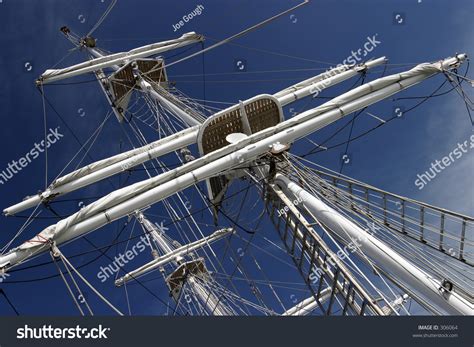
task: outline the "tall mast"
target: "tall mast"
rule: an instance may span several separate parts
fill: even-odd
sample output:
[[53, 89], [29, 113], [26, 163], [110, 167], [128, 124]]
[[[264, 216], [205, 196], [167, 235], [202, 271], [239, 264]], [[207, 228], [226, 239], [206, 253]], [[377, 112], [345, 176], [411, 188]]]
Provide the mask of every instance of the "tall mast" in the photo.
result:
[[344, 241], [346, 245], [356, 241], [361, 244], [360, 249], [380, 267], [384, 272], [388, 273], [424, 299], [423, 301], [439, 313], [474, 315], [474, 305], [454, 291], [449, 291], [444, 288], [442, 283], [415, 266], [388, 246], [327, 205], [319, 199], [290, 180], [282, 174], [277, 174], [274, 181], [291, 197], [296, 197], [303, 207], [310, 211], [316, 220]]
[[[195, 297], [208, 314], [213, 315], [220, 315], [224, 316], [233, 315], [233, 310], [220, 300], [212, 288], [212, 284], [213, 280], [206, 268], [204, 259], [195, 257], [193, 251], [206, 246], [211, 242], [215, 241], [232, 233], [233, 229], [223, 230], [204, 240], [196, 242], [194, 245], [188, 245], [181, 247], [178, 242], [165, 235], [163, 231], [158, 229], [153, 223], [146, 218], [142, 212], [137, 212], [135, 216], [147, 234], [150, 235], [158, 252], [154, 253], [156, 259], [151, 263], [155, 266], [145, 265], [148, 271], [158, 268], [165, 274], [164, 265], [170, 264], [174, 270], [165, 278], [171, 294], [178, 305], [180, 301], [193, 300]], [[142, 275], [145, 271], [141, 270], [130, 273], [116, 282], [117, 285], [121, 285], [126, 281], [132, 280]], [[161, 258], [157, 254], [162, 254]]]
[[292, 118], [245, 137], [239, 141], [209, 153], [180, 167], [114, 192], [90, 205], [68, 218], [47, 228], [35, 238], [0, 257], [0, 267], [11, 267], [39, 252], [46, 250], [44, 239], [53, 239], [58, 245], [104, 226], [137, 210], [146, 207], [197, 183], [215, 176], [227, 170], [243, 166], [268, 152], [272, 148], [291, 143], [322, 128], [351, 113], [366, 107], [414, 85], [442, 71], [456, 67], [466, 58], [466, 54], [460, 54], [455, 57], [431, 64], [422, 64], [411, 70], [372, 81], [340, 96], [318, 107], [302, 113]]
[[[25, 198], [20, 202], [3, 210], [4, 215], [13, 215], [35, 206], [43, 201], [49, 201], [54, 198], [76, 190], [124, 171], [124, 168], [130, 169], [151, 160], [193, 144], [197, 143], [200, 130], [200, 126], [194, 126], [147, 145], [89, 165], [74, 172], [55, 180], [45, 192]], [[337, 84], [386, 62], [385, 56], [356, 66], [341, 66], [291, 86], [273, 95], [282, 106], [286, 105], [311, 95], [316, 91], [321, 91]], [[149, 82], [144, 81], [140, 74], [135, 73], [141, 85], [146, 90], [168, 109], [181, 119], [188, 119], [190, 125], [196, 120], [184, 110], [160, 94], [157, 90], [161, 91], [165, 90], [157, 84], [152, 88]], [[111, 104], [115, 104], [110, 92], [106, 90], [107, 82], [100, 80], [100, 84]], [[231, 112], [239, 105], [235, 105], [215, 114], [213, 119]], [[88, 48], [94, 56], [102, 56], [95, 48]], [[117, 106], [112, 109], [116, 112], [118, 118], [122, 119], [123, 115], [117, 111]], [[253, 98], [242, 103], [249, 104]]]

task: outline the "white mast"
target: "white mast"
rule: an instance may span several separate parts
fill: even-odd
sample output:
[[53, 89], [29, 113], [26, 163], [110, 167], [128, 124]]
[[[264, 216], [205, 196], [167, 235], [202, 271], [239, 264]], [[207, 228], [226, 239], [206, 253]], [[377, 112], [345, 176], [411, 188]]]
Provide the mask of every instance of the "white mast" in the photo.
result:
[[[27, 209], [34, 207], [43, 201], [48, 201], [54, 198], [84, 187], [164, 155], [196, 143], [199, 130], [199, 126], [194, 126], [147, 145], [88, 165], [54, 181], [46, 191], [26, 198], [21, 202], [4, 209], [3, 214], [8, 215], [14, 215]], [[385, 56], [356, 66], [342, 66], [331, 70], [289, 87], [274, 95], [283, 106], [310, 95], [316, 91], [321, 91], [348, 79], [363, 71], [378, 66], [386, 61]], [[147, 91], [161, 103], [189, 124], [199, 123], [184, 111], [167, 100], [154, 90], [151, 85], [140, 77], [139, 81], [143, 89]], [[233, 106], [216, 114], [217, 115], [226, 113]]]
[[449, 292], [444, 289], [440, 281], [430, 276], [422, 270], [415, 266], [384, 243], [343, 216], [316, 197], [299, 186], [281, 174], [277, 174], [274, 181], [285, 193], [298, 199], [305, 208], [313, 214], [315, 219], [348, 244], [357, 240], [361, 245], [361, 250], [370, 258], [374, 260], [378, 267], [398, 280], [421, 296], [428, 305], [433, 307], [440, 313], [474, 315], [474, 305], [454, 291]]
[[[226, 316], [233, 315], [232, 309], [219, 299], [210, 287], [212, 280], [210, 275], [205, 268], [203, 259], [198, 259], [186, 262], [186, 258], [192, 255], [192, 252], [208, 245], [212, 242], [229, 235], [233, 233], [233, 229], [226, 229], [220, 230], [205, 238], [184, 246], [176, 247], [177, 242], [165, 236], [163, 232], [158, 230], [141, 212], [137, 212], [135, 216], [146, 232], [151, 235], [163, 256], [157, 258], [151, 262], [132, 272], [128, 273], [123, 277], [116, 281], [117, 286], [134, 279], [156, 268], [161, 268], [168, 263], [172, 263], [174, 270], [172, 274], [168, 276], [167, 282], [171, 292], [178, 304], [184, 295], [189, 299], [196, 298], [209, 314]], [[185, 292], [190, 291], [191, 295]]]
[[[305, 316], [310, 314], [314, 310], [318, 307], [317, 299], [313, 296], [312, 296], [298, 303], [294, 306], [284, 312], [281, 316]], [[328, 287], [321, 291], [319, 299], [320, 303], [322, 304], [331, 296], [332, 288]]]
[[[234, 232], [232, 228], [227, 228], [215, 232], [208, 236], [196, 241], [177, 248], [169, 248], [168, 242], [163, 241], [161, 237], [158, 241], [164, 250], [164, 255], [153, 260], [137, 269], [130, 272], [115, 281], [116, 286], [121, 286], [125, 283], [141, 276], [157, 268], [159, 268], [171, 262], [177, 264], [181, 263], [182, 259], [187, 255], [194, 251], [204, 247], [220, 239], [228, 236]], [[155, 235], [153, 227], [147, 226], [147, 230]], [[138, 218], [144, 218], [143, 216]]]
[[152, 98], [156, 100], [169, 111], [177, 116], [187, 124], [190, 126], [194, 126], [202, 123], [192, 117], [186, 112], [171, 102], [155, 91], [152, 85], [146, 81], [142, 77], [138, 77], [138, 83], [142, 90], [147, 92]]
[[48, 201], [54, 198], [74, 191], [135, 167], [150, 160], [183, 148], [196, 142], [197, 133], [199, 129], [196, 127], [192, 127], [149, 144], [88, 165], [54, 181], [47, 190], [42, 193], [26, 198], [21, 202], [7, 208], [2, 212], [6, 215], [13, 215], [30, 208], [34, 207], [43, 201]]
[[116, 67], [119, 65], [124, 64], [133, 60], [159, 54], [167, 51], [185, 46], [194, 43], [203, 41], [203, 37], [193, 32], [189, 32], [176, 39], [161, 42], [137, 48], [127, 52], [116, 53], [111, 55], [99, 57], [67, 68], [46, 70], [39, 78], [37, 83], [45, 84], [55, 82], [64, 79], [77, 76], [109, 67]]
[[0, 257], [0, 267], [11, 267], [32, 256], [47, 249], [43, 240], [53, 240], [60, 244], [106, 225], [135, 211], [155, 203], [198, 182], [209, 178], [252, 161], [269, 151], [275, 144], [289, 144], [349, 114], [373, 104], [445, 70], [458, 66], [466, 57], [465, 53], [436, 63], [419, 65], [409, 71], [381, 78], [354, 89], [316, 108], [305, 112], [288, 120], [249, 136], [235, 143], [208, 154], [182, 166], [152, 178], [121, 189], [110, 194], [69, 217], [47, 228], [36, 237]]

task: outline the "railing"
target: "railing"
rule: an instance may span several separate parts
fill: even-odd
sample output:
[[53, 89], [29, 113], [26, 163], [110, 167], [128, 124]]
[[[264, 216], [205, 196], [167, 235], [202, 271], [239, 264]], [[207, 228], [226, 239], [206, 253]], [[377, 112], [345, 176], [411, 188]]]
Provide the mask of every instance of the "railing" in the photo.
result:
[[[326, 315], [384, 315], [381, 308], [337, 256], [326, 244], [316, 232], [312, 226], [278, 187], [270, 184], [267, 191], [266, 202], [266, 209], [284, 244], [305, 282], [315, 298], [322, 313]], [[330, 297], [320, 301], [323, 292], [328, 287], [331, 291]], [[276, 211], [286, 211], [278, 217]], [[341, 309], [334, 309], [336, 301]]]
[[[366, 185], [362, 183], [320, 171], [314, 170], [327, 184], [326, 188], [322, 184], [321, 194], [341, 206], [347, 207], [372, 219], [376, 220], [390, 229], [469, 265], [474, 267], [474, 218], [391, 193]], [[337, 187], [336, 193], [327, 191], [332, 187]]]

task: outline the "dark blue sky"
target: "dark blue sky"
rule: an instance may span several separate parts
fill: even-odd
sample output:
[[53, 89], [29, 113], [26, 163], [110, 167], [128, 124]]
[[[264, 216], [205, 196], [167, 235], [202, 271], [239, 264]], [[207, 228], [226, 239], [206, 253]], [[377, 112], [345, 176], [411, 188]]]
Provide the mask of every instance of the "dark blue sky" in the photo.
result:
[[[205, 55], [206, 97], [210, 100], [234, 102], [262, 93], [274, 93], [291, 84], [317, 74], [319, 69], [337, 65], [375, 35], [381, 43], [367, 57], [387, 56], [390, 64], [412, 64], [436, 60], [463, 52], [473, 56], [474, 0], [353, 0], [321, 1], [313, 0], [310, 4], [235, 42], [240, 45], [225, 45]], [[432, 162], [446, 155], [472, 135], [472, 127], [463, 103], [456, 93], [430, 100], [405, 116], [350, 144], [351, 164], [344, 168], [344, 173], [383, 189], [471, 215], [474, 211], [473, 187], [469, 177], [474, 167], [473, 155], [469, 153], [441, 173], [421, 191], [414, 184], [418, 174], [428, 170]], [[43, 117], [41, 97], [34, 84], [35, 77], [62, 59], [72, 47], [58, 30], [65, 24], [81, 36], [90, 29], [107, 7], [109, 0], [75, 0], [3, 0], [0, 4], [0, 72], [1, 138], [0, 171], [29, 152], [43, 137]], [[213, 39], [222, 39], [296, 4], [296, 0], [169, 1], [159, 0], [119, 0], [111, 14], [95, 33], [100, 47], [116, 52], [195, 31]], [[84, 142], [98, 126], [109, 109], [96, 82], [70, 85], [45, 87], [45, 94], [66, 122], [61, 121], [51, 108], [47, 107], [48, 128], [59, 128], [64, 137], [50, 148], [48, 164], [49, 180], [56, 176], [79, 148], [78, 141]], [[1, 285], [21, 314], [77, 314], [62, 284], [57, 278], [29, 283], [16, 282], [57, 274], [52, 264], [13, 273]], [[2, 209], [44, 188], [45, 162], [42, 154], [7, 182], [0, 184], [0, 200]], [[186, 75], [203, 73], [201, 56], [169, 68], [168, 75], [185, 94], [200, 99], [204, 96], [202, 78]], [[112, 117], [91, 153], [95, 161], [129, 148], [118, 123]], [[95, 276], [99, 267], [111, 261], [102, 259], [83, 269], [85, 275], [114, 301], [123, 303], [123, 289], [113, 289], [112, 283], [101, 284]], [[138, 285], [130, 290], [137, 303], [133, 312], [140, 314], [162, 314], [166, 310], [158, 304], [148, 305], [152, 299]], [[390, 99], [371, 107], [368, 111], [384, 119], [391, 118], [396, 107], [408, 109], [417, 101], [410, 100], [394, 101]], [[343, 146], [311, 157], [315, 162], [338, 171], [341, 157], [345, 150]], [[21, 226], [25, 219], [1, 217], [0, 245], [6, 244]], [[443, 77], [436, 77], [403, 93], [402, 96], [422, 96], [431, 94], [443, 81]], [[90, 235], [97, 245], [110, 244], [121, 222]], [[68, 196], [72, 198], [101, 196], [111, 190], [109, 184], [100, 184]], [[172, 26], [199, 4], [204, 6], [203, 12], [175, 33]], [[362, 114], [354, 125], [353, 134], [357, 135], [377, 124], [377, 120]], [[36, 234], [56, 219], [36, 220], [20, 237], [22, 241]], [[341, 94], [354, 83], [355, 79], [323, 92], [323, 97]], [[73, 254], [92, 249], [84, 241], [65, 247], [65, 253]], [[311, 139], [319, 143], [339, 127], [338, 123], [313, 135]], [[66, 66], [83, 61], [85, 55], [74, 52], [57, 66]], [[62, 203], [57, 209], [63, 214], [69, 214], [79, 207], [77, 201]], [[302, 141], [292, 150], [300, 155], [312, 148], [310, 142]], [[238, 59], [246, 62], [246, 73], [236, 74], [235, 63]], [[91, 296], [98, 313], [107, 314], [111, 312]], [[12, 314], [11, 310], [0, 296], [0, 314]], [[94, 258], [96, 253], [74, 259], [77, 266]], [[336, 144], [349, 137], [347, 129], [329, 143]], [[401, 71], [400, 65], [388, 65], [386, 75]], [[305, 101], [287, 108], [286, 116], [305, 105]], [[163, 285], [153, 283], [149, 286], [165, 297]], [[368, 75], [369, 80], [379, 77], [383, 70], [378, 68]], [[110, 180], [116, 188], [123, 182], [124, 177], [115, 177]], [[258, 71], [299, 70], [305, 71], [262, 73]], [[49, 261], [49, 256], [43, 256], [32, 263]], [[397, 24], [395, 18], [398, 13], [403, 19], [403, 24]], [[313, 101], [310, 105], [316, 106], [322, 101]], [[210, 39], [205, 46], [216, 42]], [[46, 211], [42, 215], [53, 216]]]

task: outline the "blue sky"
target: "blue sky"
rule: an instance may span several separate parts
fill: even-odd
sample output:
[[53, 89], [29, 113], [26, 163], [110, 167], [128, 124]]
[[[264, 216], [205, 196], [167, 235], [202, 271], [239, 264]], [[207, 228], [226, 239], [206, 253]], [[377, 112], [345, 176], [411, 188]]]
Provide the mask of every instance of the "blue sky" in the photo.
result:
[[[355, 0], [321, 1], [313, 0], [310, 4], [234, 42], [239, 45], [225, 45], [205, 55], [206, 99], [235, 103], [260, 93], [274, 93], [292, 84], [317, 74], [319, 69], [337, 65], [375, 34], [380, 43], [368, 57], [386, 56], [391, 64], [411, 64], [436, 60], [464, 52], [472, 56], [474, 28], [472, 17], [474, 2], [470, 0]], [[432, 162], [446, 155], [472, 135], [472, 126], [461, 99], [455, 92], [430, 100], [401, 118], [350, 144], [351, 163], [343, 169], [344, 173], [383, 189], [470, 215], [474, 214], [474, 189], [468, 177], [474, 167], [473, 155], [468, 153], [442, 172], [421, 191], [414, 184], [418, 174], [428, 170]], [[4, 0], [0, 3], [1, 43], [0, 62], [1, 140], [0, 171], [32, 149], [43, 137], [43, 117], [41, 97], [34, 85], [35, 78], [62, 59], [72, 47], [58, 30], [64, 24], [83, 36], [106, 9], [109, 0], [63, 1]], [[119, 0], [109, 17], [95, 33], [100, 47], [116, 52], [195, 31], [209, 37], [206, 46], [224, 38], [298, 3], [293, 0], [171, 1]], [[48, 160], [49, 180], [56, 176], [79, 148], [75, 135], [83, 143], [92, 133], [109, 110], [97, 83], [45, 87], [45, 94], [73, 131], [73, 135], [51, 109], [47, 108], [47, 128], [59, 128], [64, 137], [49, 149]], [[56, 274], [53, 264], [13, 274], [0, 284], [20, 312], [28, 314], [77, 314], [58, 278], [31, 283], [13, 283], [18, 281]], [[43, 188], [45, 179], [45, 156], [41, 155], [0, 187], [1, 207], [6, 207]], [[185, 76], [202, 72], [202, 58], [198, 57], [169, 68], [169, 79], [177, 81], [177, 87], [188, 95], [201, 99], [204, 95], [201, 77]], [[96, 160], [129, 148], [119, 125], [112, 117], [90, 155]], [[396, 107], [409, 108], [415, 101], [388, 99], [367, 110], [384, 119], [391, 118]], [[344, 146], [311, 157], [315, 162], [339, 171]], [[0, 245], [5, 244], [19, 229], [25, 219], [1, 217]], [[443, 77], [436, 77], [405, 92], [401, 96], [427, 96], [443, 82]], [[113, 225], [90, 236], [99, 246], [110, 243], [119, 226]], [[71, 195], [71, 198], [100, 196], [110, 191], [109, 184], [100, 184]], [[377, 125], [377, 120], [362, 114], [354, 125], [353, 135]], [[201, 4], [205, 7], [203, 12], [174, 33], [173, 25]], [[164, 307], [149, 305], [145, 300], [134, 307], [137, 314], [159, 314], [164, 312]], [[19, 239], [25, 240], [56, 220], [36, 220]], [[96, 280], [100, 290], [118, 301], [123, 295], [109, 283], [103, 285]], [[335, 96], [347, 90], [356, 80], [352, 80], [328, 90], [322, 96]], [[57, 66], [66, 66], [83, 61], [85, 55], [74, 52]], [[313, 135], [312, 140], [321, 142], [338, 127], [340, 122]], [[80, 241], [66, 248], [70, 255], [90, 249], [90, 245]], [[61, 204], [58, 211], [68, 215], [78, 208], [79, 200]], [[110, 263], [105, 259], [84, 268], [84, 274], [95, 278], [98, 266]], [[292, 150], [300, 155], [313, 147], [303, 140]], [[236, 74], [235, 63], [238, 59], [246, 62], [246, 73]], [[0, 314], [12, 314], [11, 310], [0, 297]], [[305, 101], [286, 108], [286, 116], [305, 105]], [[349, 135], [347, 129], [330, 143], [345, 141]], [[113, 177], [110, 182], [116, 187], [123, 183], [124, 177]], [[383, 70], [379, 68], [367, 76], [369, 80], [379, 77]], [[387, 74], [402, 71], [399, 65], [389, 65]], [[255, 73], [259, 71], [300, 69], [305, 71]], [[94, 257], [90, 254], [74, 260], [80, 264]], [[111, 313], [96, 301], [99, 313]], [[163, 286], [153, 283], [151, 289], [163, 292]], [[147, 295], [135, 287], [131, 295]], [[401, 25], [394, 18], [398, 14], [404, 19]], [[33, 262], [49, 261], [47, 255]], [[310, 105], [316, 106], [322, 101], [313, 101]]]

